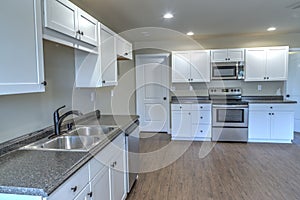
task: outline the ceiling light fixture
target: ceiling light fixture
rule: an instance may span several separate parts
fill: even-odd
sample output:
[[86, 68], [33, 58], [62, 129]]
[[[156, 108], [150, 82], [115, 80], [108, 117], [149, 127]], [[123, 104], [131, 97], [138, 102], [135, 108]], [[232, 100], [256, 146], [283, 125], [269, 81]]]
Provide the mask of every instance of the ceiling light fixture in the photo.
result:
[[275, 31], [276, 29], [276, 27], [270, 27], [266, 30], [268, 31], [272, 32], [270, 31]]
[[170, 19], [174, 17], [173, 14], [169, 13], [166, 13], [163, 17], [163, 18], [168, 19]]
[[193, 36], [195, 34], [192, 32], [188, 32], [187, 35], [189, 36]]

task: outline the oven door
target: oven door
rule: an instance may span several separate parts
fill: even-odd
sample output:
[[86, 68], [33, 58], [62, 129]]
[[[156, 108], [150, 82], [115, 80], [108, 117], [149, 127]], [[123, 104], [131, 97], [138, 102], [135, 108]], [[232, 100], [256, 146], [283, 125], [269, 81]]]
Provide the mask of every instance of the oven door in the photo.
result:
[[248, 127], [248, 105], [213, 105], [213, 127]]

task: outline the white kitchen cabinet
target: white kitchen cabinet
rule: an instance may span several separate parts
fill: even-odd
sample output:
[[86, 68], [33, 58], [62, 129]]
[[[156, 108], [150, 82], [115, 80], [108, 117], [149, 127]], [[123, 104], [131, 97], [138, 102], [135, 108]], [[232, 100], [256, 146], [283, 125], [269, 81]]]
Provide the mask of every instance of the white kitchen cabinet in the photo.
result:
[[44, 69], [42, 37], [42, 27], [41, 0], [26, 0], [22, 1], [16, 0], [4, 0], [0, 2], [2, 8], [0, 13], [1, 31], [0, 44], [1, 42], [0, 77], [0, 95], [41, 92], [45, 92], [44, 77]]
[[85, 165], [71, 177], [66, 181], [57, 189], [52, 193], [48, 199], [49, 200], [55, 200], [59, 199], [70, 200], [74, 199], [88, 184], [89, 182], [89, 170], [88, 165]]
[[288, 53], [289, 47], [285, 46], [280, 47], [272, 47], [250, 48], [246, 49], [245, 73], [245, 81], [280, 81], [287, 80], [288, 64]]
[[98, 24], [97, 20], [90, 15], [79, 8], [68, 0], [44, 0], [44, 25], [45, 27], [77, 39], [92, 45], [97, 46], [97, 40], [98, 34], [97, 36], [98, 27], [97, 29]]
[[172, 140], [211, 140], [211, 104], [172, 104], [171, 107], [172, 131]]
[[117, 59], [116, 46], [116, 42], [115, 33], [107, 27], [101, 24], [100, 30], [101, 40], [101, 61], [102, 81], [102, 86], [112, 86], [117, 85]]
[[110, 166], [110, 170], [111, 190], [111, 200], [122, 200], [126, 198], [125, 177], [125, 162], [123, 153], [119, 153], [112, 161]]
[[132, 44], [129, 42], [125, 40], [125, 39], [118, 35], [116, 35], [116, 42], [117, 52], [118, 58], [123, 59], [127, 59], [131, 60], [133, 59], [132, 50]]
[[248, 130], [249, 132], [249, 136], [248, 142], [270, 142], [287, 143], [291, 143], [291, 140], [293, 140], [294, 124], [294, 104], [249, 104], [249, 126]]
[[176, 51], [172, 52], [172, 82], [174, 83], [193, 82], [209, 82], [210, 80], [210, 51], [204, 50], [199, 50], [195, 51]]
[[240, 48], [235, 48], [237, 49], [223, 49], [211, 50], [211, 62], [235, 62], [244, 61], [244, 49]]
[[[102, 171], [98, 173], [95, 177], [90, 183], [90, 190], [87, 194], [86, 192], [87, 196], [88, 197], [94, 200], [109, 200], [110, 198], [110, 194], [109, 175], [109, 170], [107, 166], [105, 166]], [[90, 193], [91, 192], [93, 193]]]

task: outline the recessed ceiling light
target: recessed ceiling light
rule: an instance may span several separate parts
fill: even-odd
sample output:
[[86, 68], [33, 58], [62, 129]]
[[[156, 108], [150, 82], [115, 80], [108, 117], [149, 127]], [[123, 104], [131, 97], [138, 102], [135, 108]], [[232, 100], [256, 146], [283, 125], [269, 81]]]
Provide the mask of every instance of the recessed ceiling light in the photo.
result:
[[170, 19], [174, 17], [173, 14], [169, 13], [166, 13], [163, 17], [163, 18], [168, 19]]
[[188, 31], [187, 35], [191, 36], [195, 34], [193, 32], [189, 32]]
[[266, 30], [269, 31], [275, 31], [276, 29], [276, 27], [270, 27]]

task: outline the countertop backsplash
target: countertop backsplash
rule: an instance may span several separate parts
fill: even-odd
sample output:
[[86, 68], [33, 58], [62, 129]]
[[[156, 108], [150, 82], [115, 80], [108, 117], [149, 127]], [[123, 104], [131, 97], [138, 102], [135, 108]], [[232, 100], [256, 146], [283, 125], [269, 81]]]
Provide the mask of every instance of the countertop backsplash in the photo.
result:
[[[208, 88], [215, 87], [241, 87], [243, 91], [243, 93], [242, 91], [243, 96], [265, 96], [284, 95], [285, 93], [285, 82], [283, 81], [261, 82], [246, 82], [239, 80], [235, 80], [231, 81], [227, 80], [229, 81], [212, 81], [208, 83], [190, 83], [192, 84], [180, 83], [172, 84], [171, 89], [171, 96], [208, 96]], [[257, 90], [259, 85], [261, 85], [261, 90]]]

